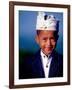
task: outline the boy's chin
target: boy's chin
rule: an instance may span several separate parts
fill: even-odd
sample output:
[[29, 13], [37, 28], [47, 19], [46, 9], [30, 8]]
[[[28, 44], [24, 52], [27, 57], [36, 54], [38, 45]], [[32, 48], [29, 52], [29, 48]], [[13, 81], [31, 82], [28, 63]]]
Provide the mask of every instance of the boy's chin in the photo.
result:
[[45, 55], [49, 55], [53, 52], [51, 51], [47, 51], [49, 52], [45, 52]]

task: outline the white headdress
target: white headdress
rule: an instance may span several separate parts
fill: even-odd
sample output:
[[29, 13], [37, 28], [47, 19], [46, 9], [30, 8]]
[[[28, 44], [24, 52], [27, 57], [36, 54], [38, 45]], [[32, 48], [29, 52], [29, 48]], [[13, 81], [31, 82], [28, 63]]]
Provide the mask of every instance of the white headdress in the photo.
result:
[[49, 15], [49, 16], [44, 13], [46, 12], [38, 12], [37, 21], [36, 26], [36, 30], [47, 30], [51, 31], [49, 30], [56, 31], [58, 26], [56, 25], [58, 25], [58, 21], [56, 19], [53, 15]]

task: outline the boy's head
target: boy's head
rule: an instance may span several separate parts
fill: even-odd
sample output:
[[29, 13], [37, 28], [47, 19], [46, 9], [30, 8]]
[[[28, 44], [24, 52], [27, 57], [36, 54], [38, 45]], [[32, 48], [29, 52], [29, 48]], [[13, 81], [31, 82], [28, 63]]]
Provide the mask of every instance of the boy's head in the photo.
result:
[[53, 31], [48, 31], [40, 30], [39, 32], [38, 30], [36, 37], [36, 41], [44, 53], [45, 54], [47, 55], [52, 53], [52, 52], [55, 47], [57, 42], [58, 36], [57, 32]]
[[45, 15], [45, 13], [43, 12], [39, 12], [39, 16], [38, 14], [37, 19], [36, 31], [37, 29], [36, 41], [42, 50], [44, 54], [47, 54], [45, 55], [51, 54], [55, 47], [57, 42], [58, 36], [58, 23], [53, 15], [49, 16]]

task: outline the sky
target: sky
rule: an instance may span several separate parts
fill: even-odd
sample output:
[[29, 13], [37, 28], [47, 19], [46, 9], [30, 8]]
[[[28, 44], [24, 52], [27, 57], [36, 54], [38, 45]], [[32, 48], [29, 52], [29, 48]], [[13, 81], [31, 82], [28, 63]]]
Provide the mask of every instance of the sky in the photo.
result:
[[[30, 51], [35, 52], [39, 49], [39, 47], [36, 42], [35, 40], [36, 32], [36, 20], [38, 12], [36, 11], [26, 11], [22, 10], [24, 11], [20, 10], [19, 13], [19, 49], [22, 50]], [[59, 38], [57, 43], [56, 50], [61, 54], [63, 54], [63, 13], [55, 12], [46, 12], [47, 15], [54, 15], [57, 20], [59, 20]]]

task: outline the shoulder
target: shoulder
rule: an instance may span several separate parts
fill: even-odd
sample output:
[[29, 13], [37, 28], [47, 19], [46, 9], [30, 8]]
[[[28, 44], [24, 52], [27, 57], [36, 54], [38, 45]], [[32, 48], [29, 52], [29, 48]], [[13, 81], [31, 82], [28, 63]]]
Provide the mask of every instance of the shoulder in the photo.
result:
[[38, 52], [35, 52], [31, 58], [33, 61], [38, 60], [36, 59], [40, 59], [41, 55], [40, 57], [40, 50], [36, 51]]
[[63, 59], [63, 55], [62, 55], [59, 53], [55, 51], [54, 51], [52, 55], [56, 60], [56, 58], [59, 59]]
[[58, 52], [54, 51], [52, 57], [53, 55], [54, 62], [58, 63], [58, 65], [63, 65], [63, 55], [59, 54]]

